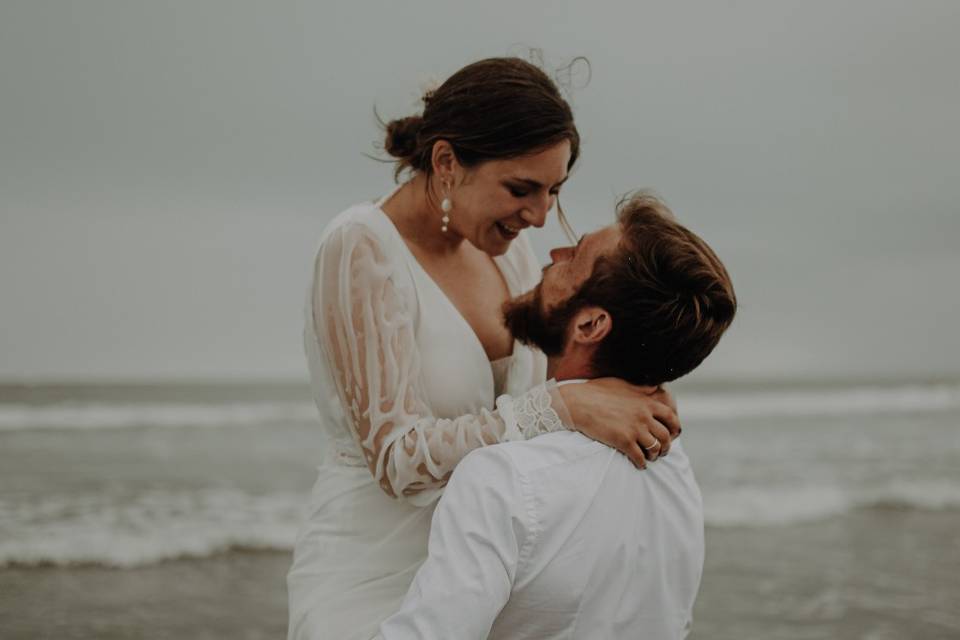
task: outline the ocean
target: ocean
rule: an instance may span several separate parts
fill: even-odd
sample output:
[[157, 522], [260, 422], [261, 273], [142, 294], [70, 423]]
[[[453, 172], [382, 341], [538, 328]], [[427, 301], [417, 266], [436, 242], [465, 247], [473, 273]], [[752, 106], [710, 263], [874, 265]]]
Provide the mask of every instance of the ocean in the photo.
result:
[[[296, 531], [314, 477], [318, 446], [316, 413], [304, 384], [191, 384], [0, 385], [0, 638], [281, 638], [286, 630], [285, 576]], [[682, 436], [705, 498], [707, 556], [692, 639], [960, 639], [960, 417], [960, 380], [900, 381], [678, 383], [674, 388], [684, 429]]]

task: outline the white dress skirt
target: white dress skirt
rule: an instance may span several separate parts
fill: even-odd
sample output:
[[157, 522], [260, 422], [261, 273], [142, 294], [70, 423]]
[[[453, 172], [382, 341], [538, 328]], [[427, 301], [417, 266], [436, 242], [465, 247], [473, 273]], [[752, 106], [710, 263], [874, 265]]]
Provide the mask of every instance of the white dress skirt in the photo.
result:
[[[516, 342], [511, 357], [491, 363], [472, 328], [418, 262], [381, 206], [385, 199], [354, 206], [337, 216], [323, 232], [306, 303], [304, 341], [322, 437], [317, 481], [295, 546], [294, 559], [288, 577], [289, 639], [367, 640], [376, 634], [379, 623], [397, 609], [425, 555], [432, 511], [454, 466], [470, 451], [481, 446], [566, 428], [558, 415], [560, 399], [552, 382], [546, 383], [546, 358]], [[523, 232], [504, 255], [494, 258], [513, 296], [535, 287], [542, 270]]]

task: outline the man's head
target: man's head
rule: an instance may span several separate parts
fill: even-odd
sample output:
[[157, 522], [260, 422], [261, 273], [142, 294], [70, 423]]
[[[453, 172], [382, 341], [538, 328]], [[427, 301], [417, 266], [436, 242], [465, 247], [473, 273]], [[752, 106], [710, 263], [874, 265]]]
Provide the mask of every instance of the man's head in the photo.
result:
[[650, 193], [641, 192], [618, 205], [617, 223], [584, 236], [577, 246], [551, 250], [552, 263], [544, 269], [542, 282], [532, 291], [504, 305], [505, 323], [517, 339], [542, 350], [554, 361], [566, 362], [589, 377], [616, 376], [635, 384], [656, 385], [679, 378], [696, 368], [711, 352], [734, 317], [737, 302], [727, 270], [705, 242], [676, 221], [667, 207]]

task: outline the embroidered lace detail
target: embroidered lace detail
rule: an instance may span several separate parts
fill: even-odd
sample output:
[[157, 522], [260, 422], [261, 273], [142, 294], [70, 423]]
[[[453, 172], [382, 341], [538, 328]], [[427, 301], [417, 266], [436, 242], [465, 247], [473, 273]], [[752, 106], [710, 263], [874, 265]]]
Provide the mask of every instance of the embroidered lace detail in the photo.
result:
[[[421, 374], [421, 356], [415, 335], [416, 298], [374, 232], [362, 224], [347, 224], [334, 230], [326, 239], [316, 260], [308, 329], [323, 358], [317, 375], [330, 379], [350, 433], [344, 435], [355, 440], [361, 458], [385, 492], [421, 506], [438, 498], [456, 464], [472, 449], [508, 440], [528, 438], [564, 427], [552, 405], [547, 385], [539, 385], [517, 399], [505, 394], [497, 399], [497, 408], [508, 407], [506, 415], [485, 409], [455, 418], [434, 417]], [[337, 447], [336, 456], [340, 463], [356, 463], [346, 447]]]
[[551, 395], [543, 384], [530, 390], [527, 394], [513, 400], [513, 412], [518, 430], [524, 439], [529, 439], [542, 434], [566, 429], [557, 412], [552, 407]]

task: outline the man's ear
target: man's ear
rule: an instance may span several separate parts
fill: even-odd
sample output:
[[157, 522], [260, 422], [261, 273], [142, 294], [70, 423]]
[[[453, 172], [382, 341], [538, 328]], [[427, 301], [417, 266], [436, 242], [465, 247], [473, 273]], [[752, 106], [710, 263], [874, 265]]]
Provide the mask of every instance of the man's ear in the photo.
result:
[[575, 344], [590, 345], [597, 345], [608, 335], [612, 328], [612, 318], [606, 310], [595, 306], [589, 306], [581, 309], [574, 316], [572, 340]]

